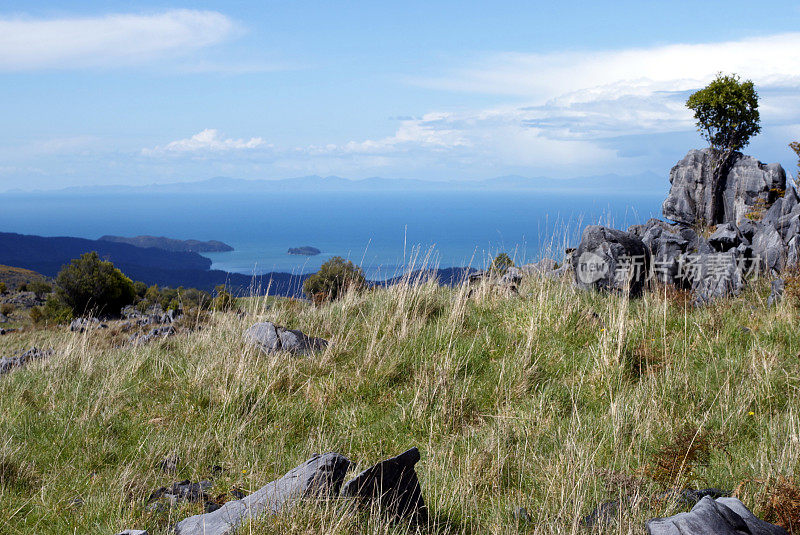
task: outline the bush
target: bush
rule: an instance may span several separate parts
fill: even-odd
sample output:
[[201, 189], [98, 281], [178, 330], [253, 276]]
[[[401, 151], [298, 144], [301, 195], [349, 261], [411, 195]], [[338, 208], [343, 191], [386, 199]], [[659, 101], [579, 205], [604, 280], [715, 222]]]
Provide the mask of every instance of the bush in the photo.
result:
[[514, 267], [514, 263], [512, 259], [504, 252], [497, 255], [494, 259], [490, 268], [491, 271], [500, 275], [505, 274], [510, 267]]
[[118, 314], [123, 307], [133, 303], [135, 298], [134, 283], [110, 262], [101, 260], [96, 252], [91, 252], [83, 255], [78, 259], [73, 259], [69, 265], [63, 267], [56, 278], [57, 294], [61, 302], [68, 307], [74, 315], [83, 315], [89, 312], [95, 312], [99, 314]]
[[5, 304], [0, 305], [0, 314], [5, 315], [3, 316], [8, 316], [12, 314], [14, 310], [14, 306], [13, 305], [8, 303], [3, 303]]
[[0, 295], [3, 294], [7, 293], [7, 286], [5, 282], [0, 282]]
[[28, 291], [34, 292], [38, 299], [42, 299], [46, 295], [52, 292], [52, 286], [44, 281], [42, 280], [37, 280], [27, 284]]
[[346, 261], [341, 257], [335, 256], [321, 266], [319, 271], [307, 278], [303, 285], [303, 292], [314, 300], [320, 296], [324, 299], [332, 300], [336, 299], [349, 289], [359, 290], [365, 286], [365, 278], [360, 267], [356, 266], [350, 261]]
[[233, 309], [235, 305], [235, 300], [231, 293], [226, 288], [224, 285], [218, 285], [215, 289], [216, 295], [213, 300], [212, 304], [212, 308], [217, 311], [228, 311]]

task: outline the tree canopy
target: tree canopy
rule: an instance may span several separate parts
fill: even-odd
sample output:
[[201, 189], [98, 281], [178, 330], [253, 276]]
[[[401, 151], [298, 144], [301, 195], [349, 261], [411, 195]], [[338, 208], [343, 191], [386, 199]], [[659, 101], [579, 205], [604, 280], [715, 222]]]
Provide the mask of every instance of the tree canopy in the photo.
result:
[[338, 256], [334, 256], [321, 266], [320, 270], [306, 279], [303, 285], [304, 292], [310, 297], [321, 296], [327, 299], [334, 300], [350, 288], [358, 289], [364, 286], [365, 278], [361, 268]]
[[725, 158], [734, 151], [740, 150], [748, 144], [751, 137], [760, 132], [760, 115], [758, 109], [758, 95], [751, 80], [743, 81], [736, 75], [724, 75], [720, 73], [708, 86], [692, 94], [686, 102], [687, 107], [693, 110], [698, 130], [709, 143], [712, 149], [721, 152]]
[[122, 307], [133, 303], [136, 295], [133, 282], [110, 262], [101, 260], [95, 251], [81, 255], [79, 259], [73, 259], [70, 264], [63, 267], [56, 278], [57, 294], [60, 300], [70, 308], [76, 316], [89, 313], [110, 314], [118, 314]]

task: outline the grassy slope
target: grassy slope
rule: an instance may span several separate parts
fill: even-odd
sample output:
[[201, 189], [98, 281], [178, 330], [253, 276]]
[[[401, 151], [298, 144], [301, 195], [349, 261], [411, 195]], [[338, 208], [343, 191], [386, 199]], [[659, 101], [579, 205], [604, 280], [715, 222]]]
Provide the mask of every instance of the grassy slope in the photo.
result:
[[[523, 285], [521, 298], [506, 298], [483, 291], [467, 300], [461, 291], [424, 286], [380, 290], [320, 308], [282, 299], [266, 310], [251, 301], [251, 315], [217, 314], [203, 330], [136, 349], [105, 349], [97, 334], [72, 334], [60, 329], [0, 337], [0, 355], [32, 345], [56, 347], [56, 356], [0, 379], [0, 533], [113, 533], [126, 527], [147, 528], [153, 534], [166, 533], [166, 527], [199, 508], [187, 505], [167, 513], [147, 513], [142, 504], [150, 490], [178, 479], [209, 477], [211, 464], [227, 470], [214, 489], [221, 493], [236, 485], [252, 491], [306, 459], [311, 453], [336, 450], [365, 465], [415, 445], [423, 452], [418, 467], [425, 497], [443, 532], [488, 533], [579, 533], [578, 520], [600, 501], [618, 497], [621, 487], [648, 494], [665, 488], [644, 474], [654, 465], [655, 452], [687, 425], [698, 427], [715, 445], [707, 462], [682, 482], [733, 489], [742, 481], [798, 474], [800, 423], [797, 412], [800, 372], [797, 312], [788, 304], [767, 310], [764, 285], [752, 285], [744, 296], [700, 310], [687, 310], [655, 294], [631, 303], [616, 297], [582, 293], [556, 282], [532, 280]], [[333, 340], [331, 348], [314, 357], [263, 356], [242, 344], [241, 333], [252, 323], [263, 318]], [[354, 519], [337, 520], [334, 513], [307, 508], [279, 519], [253, 523], [245, 533], [352, 533]], [[643, 502], [604, 530], [609, 533], [642, 533], [646, 518], [675, 511], [673, 505]], [[185, 460], [178, 474], [169, 477], [158, 469], [158, 462], [173, 452]], [[532, 525], [520, 530], [509, 513], [521, 505], [534, 517]], [[759, 511], [758, 483], [743, 485], [742, 501]], [[372, 518], [360, 532], [384, 531]], [[68, 501], [78, 496], [85, 500], [83, 507], [71, 508]]]
[[0, 282], [5, 282], [9, 290], [10, 289], [16, 289], [20, 284], [32, 282], [38, 280], [44, 279], [44, 276], [32, 270], [10, 266], [0, 264]]

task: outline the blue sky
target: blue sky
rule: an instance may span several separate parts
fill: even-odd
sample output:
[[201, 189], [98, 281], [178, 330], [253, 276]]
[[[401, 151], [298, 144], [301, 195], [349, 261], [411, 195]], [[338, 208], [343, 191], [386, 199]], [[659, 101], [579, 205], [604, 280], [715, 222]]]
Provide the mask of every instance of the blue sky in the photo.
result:
[[703, 146], [682, 101], [721, 70], [754, 79], [762, 97], [763, 133], [745, 150], [764, 161], [779, 161], [793, 173], [796, 164], [787, 142], [800, 138], [800, 6], [795, 2], [632, 2], [349, 2], [0, 2], [0, 188], [50, 188], [94, 184], [132, 184], [200, 180], [216, 176], [271, 179], [314, 174], [361, 178], [375, 176], [452, 180], [470, 180], [510, 174], [564, 178], [613, 172], [624, 174], [652, 171], [663, 175], [689, 148]]

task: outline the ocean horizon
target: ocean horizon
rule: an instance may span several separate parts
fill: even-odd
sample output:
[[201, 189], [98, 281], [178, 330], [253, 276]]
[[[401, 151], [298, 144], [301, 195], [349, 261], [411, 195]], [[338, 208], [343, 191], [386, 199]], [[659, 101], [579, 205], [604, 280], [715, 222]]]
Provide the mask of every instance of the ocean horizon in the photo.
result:
[[[220, 240], [235, 248], [232, 252], [202, 254], [213, 261], [212, 268], [235, 273], [258, 275], [271, 272], [299, 274], [316, 272], [331, 256], [342, 256], [361, 266], [369, 279], [384, 280], [421, 267], [485, 267], [497, 253], [506, 252], [520, 265], [547, 256], [560, 256], [565, 246], [576, 245], [584, 225], [600, 223], [622, 228], [659, 216], [663, 193], [632, 192], [607, 194], [595, 191], [493, 191], [283, 192], [268, 194], [157, 194], [139, 193], [87, 195], [32, 194], [15, 195], [0, 214], [0, 227], [3, 231], [46, 236], [67, 236], [96, 239], [105, 234], [132, 236], [146, 234], [181, 239]], [[288, 248], [308, 245], [323, 251], [317, 256], [288, 255]]]

